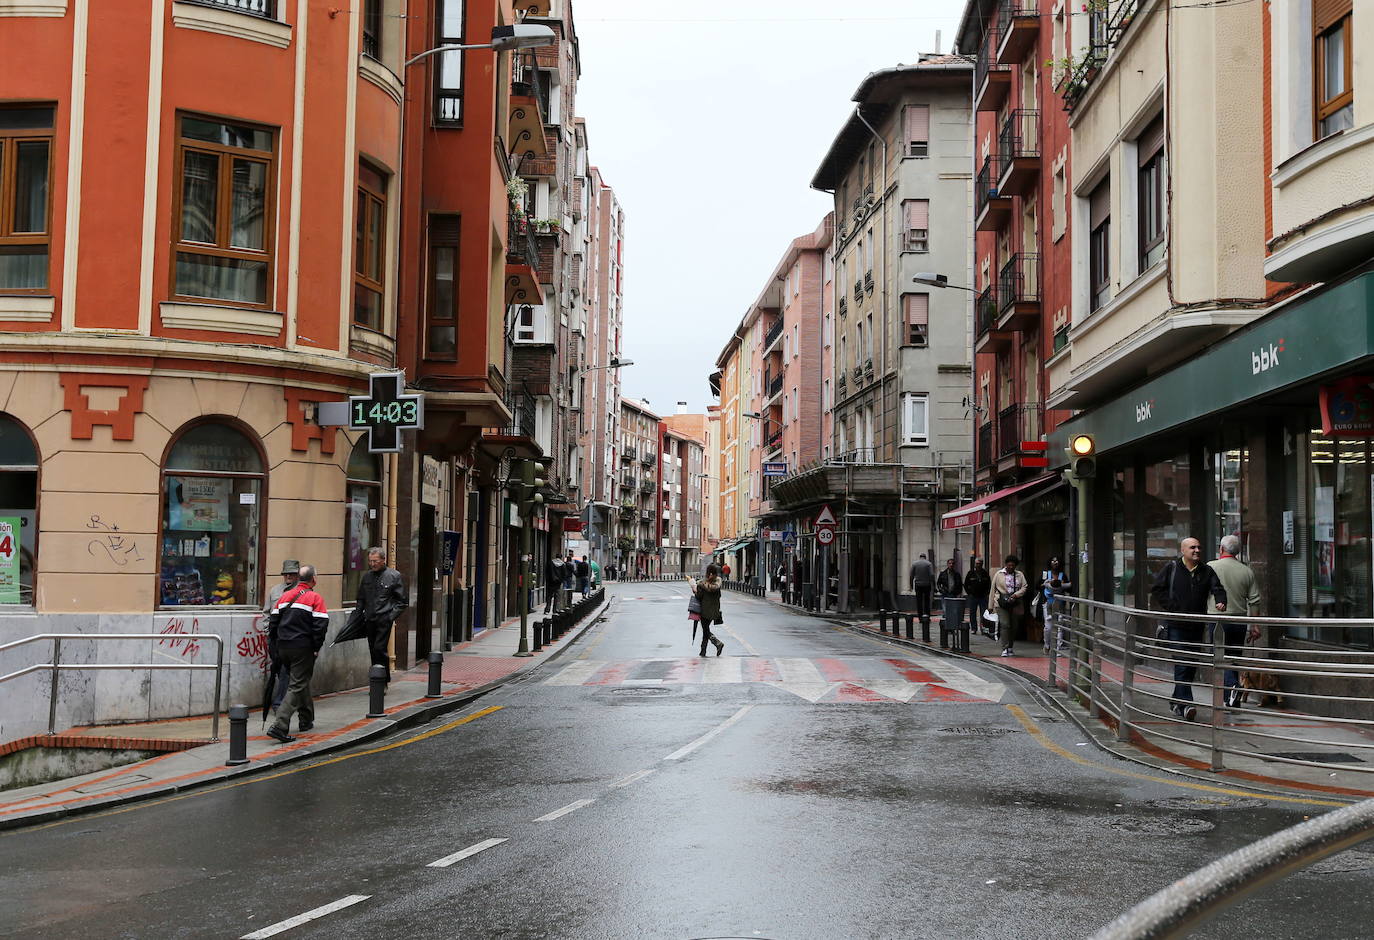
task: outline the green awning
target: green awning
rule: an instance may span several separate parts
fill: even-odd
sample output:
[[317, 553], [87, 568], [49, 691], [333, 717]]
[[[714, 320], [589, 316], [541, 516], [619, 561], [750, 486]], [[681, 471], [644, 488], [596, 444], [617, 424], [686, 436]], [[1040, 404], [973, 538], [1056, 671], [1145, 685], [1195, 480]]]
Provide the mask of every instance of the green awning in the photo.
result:
[[1050, 455], [1053, 462], [1066, 463], [1063, 450], [1070, 434], [1091, 433], [1102, 453], [1348, 367], [1374, 355], [1374, 276], [1372, 272], [1297, 302], [1226, 337], [1201, 354], [1153, 378], [1132, 391], [1068, 420], [1050, 435]]

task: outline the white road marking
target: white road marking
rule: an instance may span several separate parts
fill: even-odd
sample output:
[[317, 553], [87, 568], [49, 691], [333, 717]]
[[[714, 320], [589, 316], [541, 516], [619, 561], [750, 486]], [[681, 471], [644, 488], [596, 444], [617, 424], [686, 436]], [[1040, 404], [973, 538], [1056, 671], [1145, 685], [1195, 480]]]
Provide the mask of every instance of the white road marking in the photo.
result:
[[240, 940], [263, 940], [322, 917], [370, 898], [372, 896], [360, 895], [351, 895], [325, 905], [243, 936]]
[[627, 786], [644, 778], [653, 773], [654, 769], [645, 769], [632, 774], [610, 785], [609, 789], [617, 789]]
[[444, 868], [452, 865], [457, 862], [470, 857], [509, 840], [505, 838], [493, 838], [475, 844], [458, 852], [429, 863], [426, 867]]
[[581, 660], [573, 662], [545, 681], [543, 684], [559, 686], [581, 685], [606, 663], [602, 661], [590, 660]]
[[743, 660], [738, 657], [715, 657], [706, 659], [701, 679], [703, 684], [725, 684], [740, 683], [744, 681], [742, 672]]
[[679, 760], [694, 751], [743, 718], [755, 706], [751, 704], [743, 707], [728, 719], [701, 737], [663, 758], [665, 760], [674, 761]]
[[538, 822], [543, 822], [552, 821], [586, 806], [590, 805], [596, 801], [593, 799], [582, 799], [569, 804], [559, 809], [537, 818], [533, 821]]
[[993, 702], [1000, 702], [1006, 691], [1006, 686], [998, 682], [987, 681], [952, 663], [932, 657], [916, 659], [908, 657], [925, 669], [939, 676], [943, 680], [940, 684], [966, 694]]
[[914, 695], [922, 688], [924, 684], [912, 683], [902, 679], [894, 680], [889, 679], [873, 680], [862, 680], [856, 680], [854, 684], [900, 702], [909, 702]]
[[811, 660], [804, 658], [777, 658], [775, 662], [782, 677], [782, 681], [768, 683], [814, 703], [829, 691], [831, 685]]

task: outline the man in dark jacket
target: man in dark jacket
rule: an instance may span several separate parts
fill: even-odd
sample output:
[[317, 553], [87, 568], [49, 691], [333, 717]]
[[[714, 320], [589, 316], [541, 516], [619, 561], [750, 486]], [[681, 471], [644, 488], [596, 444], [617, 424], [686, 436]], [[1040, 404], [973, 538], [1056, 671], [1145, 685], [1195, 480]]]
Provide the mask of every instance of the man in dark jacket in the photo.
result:
[[285, 743], [297, 740], [288, 733], [292, 714], [299, 711], [299, 731], [305, 733], [314, 727], [314, 712], [310, 683], [317, 655], [323, 644], [328, 630], [328, 612], [323, 598], [315, 591], [315, 567], [307, 565], [300, 568], [298, 585], [283, 594], [269, 615], [268, 634], [270, 655], [289, 672], [290, 682], [287, 694], [277, 712], [276, 720], [267, 732], [268, 736]]
[[576, 562], [576, 572], [579, 591], [585, 598], [589, 591], [589, 585], [591, 570], [586, 554]]
[[[1180, 558], [1171, 561], [1156, 575], [1150, 592], [1157, 606], [1166, 612], [1200, 614], [1207, 614], [1207, 598], [1210, 593], [1215, 602], [1215, 611], [1226, 611], [1226, 593], [1214, 569], [1202, 563], [1200, 541], [1190, 537], [1180, 541]], [[1175, 715], [1189, 721], [1195, 720], [1197, 714], [1191, 686], [1196, 675], [1199, 647], [1183, 644], [1202, 644], [1204, 637], [1206, 624], [1199, 622], [1165, 621], [1168, 644], [1179, 652], [1173, 669], [1175, 685], [1171, 709]]]
[[986, 636], [992, 637], [995, 633], [982, 615], [987, 610], [989, 595], [991, 588], [991, 577], [987, 571], [981, 558], [974, 557], [969, 571], [964, 580], [964, 589], [969, 599], [968, 603], [971, 631], [976, 632], [980, 631]]
[[930, 620], [932, 598], [935, 582], [935, 573], [932, 565], [927, 559], [923, 552], [912, 566], [910, 572], [910, 583], [915, 596], [916, 612], [919, 618], [924, 624]]
[[556, 553], [551, 553], [545, 567], [545, 586], [546, 600], [544, 612], [549, 613], [556, 607], [565, 576], [563, 558]]
[[409, 605], [401, 573], [387, 566], [387, 554], [381, 547], [371, 547], [368, 553], [368, 569], [360, 580], [357, 604], [362, 608], [367, 630], [372, 665], [384, 665], [387, 669], [387, 683], [390, 679], [390, 657], [388, 646], [394, 621]]
[[936, 588], [943, 597], [960, 597], [963, 592], [963, 579], [955, 566], [955, 559], [948, 559], [946, 568], [941, 571], [936, 581]]

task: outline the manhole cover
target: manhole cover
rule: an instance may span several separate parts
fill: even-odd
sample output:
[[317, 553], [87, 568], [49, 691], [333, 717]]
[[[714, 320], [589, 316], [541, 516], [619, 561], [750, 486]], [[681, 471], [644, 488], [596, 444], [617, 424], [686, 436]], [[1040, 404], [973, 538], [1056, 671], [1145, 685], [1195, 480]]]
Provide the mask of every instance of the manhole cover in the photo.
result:
[[1276, 752], [1269, 755], [1273, 757], [1311, 762], [1332, 764], [1341, 763], [1364, 763], [1364, 760], [1352, 754], [1341, 752], [1326, 752], [1299, 751], [1295, 752]]
[[621, 686], [611, 690], [612, 694], [621, 695], [653, 696], [669, 694], [671, 690], [660, 686], [631, 687], [625, 687]]
[[1125, 832], [1150, 835], [1196, 835], [1208, 832], [1215, 828], [1215, 824], [1207, 820], [1184, 817], [1166, 817], [1124, 815], [1106, 818], [1105, 823], [1108, 828]]
[[998, 728], [975, 726], [957, 726], [938, 729], [942, 733], [965, 736], [997, 737], [1008, 734], [1020, 733], [1020, 729]]
[[1148, 800], [1145, 805], [1153, 808], [1169, 810], [1235, 809], [1248, 809], [1264, 807], [1266, 804], [1262, 800], [1250, 798], [1177, 797]]
[[1315, 874], [1332, 874], [1362, 872], [1374, 870], [1374, 854], [1357, 850], [1349, 850], [1312, 864], [1303, 870]]

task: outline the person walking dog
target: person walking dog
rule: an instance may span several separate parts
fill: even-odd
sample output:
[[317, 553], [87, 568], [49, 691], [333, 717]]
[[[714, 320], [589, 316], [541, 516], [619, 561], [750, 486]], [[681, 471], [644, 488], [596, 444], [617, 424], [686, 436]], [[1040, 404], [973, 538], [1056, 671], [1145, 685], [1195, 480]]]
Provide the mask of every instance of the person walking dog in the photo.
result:
[[709, 564], [706, 570], [705, 578], [699, 582], [689, 577], [687, 580], [700, 607], [699, 620], [702, 630], [700, 656], [706, 657], [708, 643], [714, 644], [717, 656], [721, 656], [724, 643], [714, 635], [710, 627], [724, 623], [721, 613], [721, 594], [720, 569], [714, 564]]

